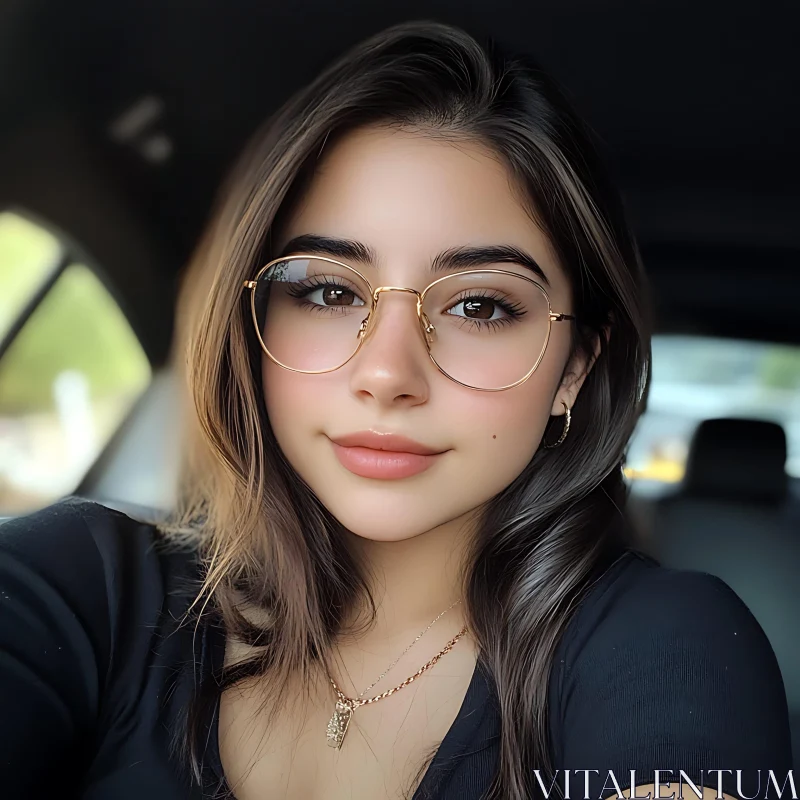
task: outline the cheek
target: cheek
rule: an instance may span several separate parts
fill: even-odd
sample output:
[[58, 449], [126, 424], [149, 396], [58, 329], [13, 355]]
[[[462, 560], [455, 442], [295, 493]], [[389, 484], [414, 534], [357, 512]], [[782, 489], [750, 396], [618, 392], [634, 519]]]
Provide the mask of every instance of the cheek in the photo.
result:
[[486, 395], [473, 402], [469, 416], [474, 420], [481, 420], [480, 427], [488, 444], [501, 445], [505, 448], [516, 443], [522, 447], [530, 447], [538, 443], [542, 432], [549, 418], [551, 395], [549, 387], [525, 386], [493, 396]]
[[554, 337], [542, 362], [532, 376], [524, 384], [509, 390], [495, 393], [467, 392], [460, 394], [458, 404], [453, 397], [452, 408], [459, 408], [458, 419], [452, 419], [453, 430], [470, 431], [470, 437], [460, 437], [472, 450], [471, 463], [492, 482], [494, 490], [499, 491], [516, 478], [528, 464], [540, 445], [550, 418], [551, 412], [569, 350], [569, 337], [561, 339]]
[[474, 393], [462, 395], [459, 403], [452, 402], [448, 426], [456, 435], [456, 444], [465, 457], [463, 462], [476, 480], [489, 481], [492, 492], [501, 490], [517, 477], [529, 462], [538, 448], [549, 419], [554, 389], [548, 380], [536, 380], [536, 374], [521, 386], [504, 392], [492, 393]]
[[[278, 443], [286, 455], [294, 461], [294, 456], [302, 455], [302, 450], [299, 446], [299, 440], [307, 429], [309, 422], [319, 418], [319, 376], [302, 375], [282, 369], [265, 358], [262, 364], [262, 377], [265, 408]], [[314, 386], [310, 385], [314, 380]]]

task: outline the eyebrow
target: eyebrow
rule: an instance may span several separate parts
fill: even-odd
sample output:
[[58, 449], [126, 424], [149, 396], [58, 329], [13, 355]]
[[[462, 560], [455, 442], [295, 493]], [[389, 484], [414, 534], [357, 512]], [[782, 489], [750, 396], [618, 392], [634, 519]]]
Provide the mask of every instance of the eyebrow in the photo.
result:
[[[484, 246], [465, 246], [452, 248], [437, 254], [431, 265], [431, 271], [435, 273], [474, 268], [500, 263], [511, 263], [526, 267], [541, 279], [543, 283], [549, 287], [549, 283], [543, 270], [529, 254], [515, 246], [499, 244]], [[278, 257], [281, 258], [302, 253], [313, 255], [321, 255], [378, 268], [379, 259], [374, 249], [358, 241], [312, 234], [303, 234], [289, 241]]]

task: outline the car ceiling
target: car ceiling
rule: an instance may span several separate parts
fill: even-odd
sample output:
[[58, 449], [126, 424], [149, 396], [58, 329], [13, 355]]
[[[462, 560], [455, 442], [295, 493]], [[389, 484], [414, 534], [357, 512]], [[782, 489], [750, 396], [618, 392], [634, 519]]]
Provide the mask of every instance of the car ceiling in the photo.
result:
[[6, 0], [0, 11], [0, 205], [18, 205], [41, 215], [74, 238], [75, 248], [108, 272], [131, 319], [155, 362], [167, 355], [175, 280], [210, 212], [216, 186], [250, 133], [275, 107], [347, 46], [395, 21], [426, 18], [459, 24], [478, 36], [490, 35], [511, 49], [531, 52], [560, 82], [597, 133], [625, 195], [655, 293], [658, 329], [799, 342], [800, 166], [800, 61], [796, 44], [800, 9], [797, 3], [558, 0], [549, 2], [300, 2], [77, 0], [65, 5], [33, 0]]

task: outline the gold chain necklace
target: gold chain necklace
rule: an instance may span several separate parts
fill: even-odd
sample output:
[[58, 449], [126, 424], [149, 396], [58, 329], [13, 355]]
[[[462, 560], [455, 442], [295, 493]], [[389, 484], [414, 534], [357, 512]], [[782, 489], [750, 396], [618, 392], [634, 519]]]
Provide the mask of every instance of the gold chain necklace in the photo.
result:
[[344, 694], [330, 675], [328, 677], [338, 698], [333, 714], [327, 726], [327, 744], [340, 750], [354, 711], [359, 707], [373, 703], [390, 696], [411, 683], [418, 677], [437, 663], [439, 659], [452, 649], [457, 642], [467, 631], [466, 626], [451, 640], [447, 643], [443, 649], [415, 673], [398, 685], [372, 698], [362, 699], [364, 694], [375, 685], [398, 663], [400, 659], [443, 614], [459, 602], [454, 603], [431, 622], [386, 670], [381, 676], [355, 698], [349, 698]]

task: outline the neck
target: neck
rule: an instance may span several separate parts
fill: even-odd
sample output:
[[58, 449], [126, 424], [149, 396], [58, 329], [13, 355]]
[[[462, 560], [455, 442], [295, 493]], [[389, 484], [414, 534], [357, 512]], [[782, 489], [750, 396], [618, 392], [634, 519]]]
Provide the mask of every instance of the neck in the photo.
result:
[[[464, 611], [463, 602], [451, 607], [455, 603], [463, 599], [462, 571], [468, 534], [468, 520], [460, 518], [420, 535], [399, 541], [378, 541], [352, 535], [351, 544], [368, 570], [370, 588], [376, 605], [376, 619], [367, 636], [373, 640], [386, 641], [418, 634], [443, 612], [447, 611], [436, 624], [437, 631], [447, 630], [450, 639], [464, 626]], [[361, 607], [352, 618], [362, 620], [366, 609]], [[446, 643], [441, 634], [436, 639]]]

